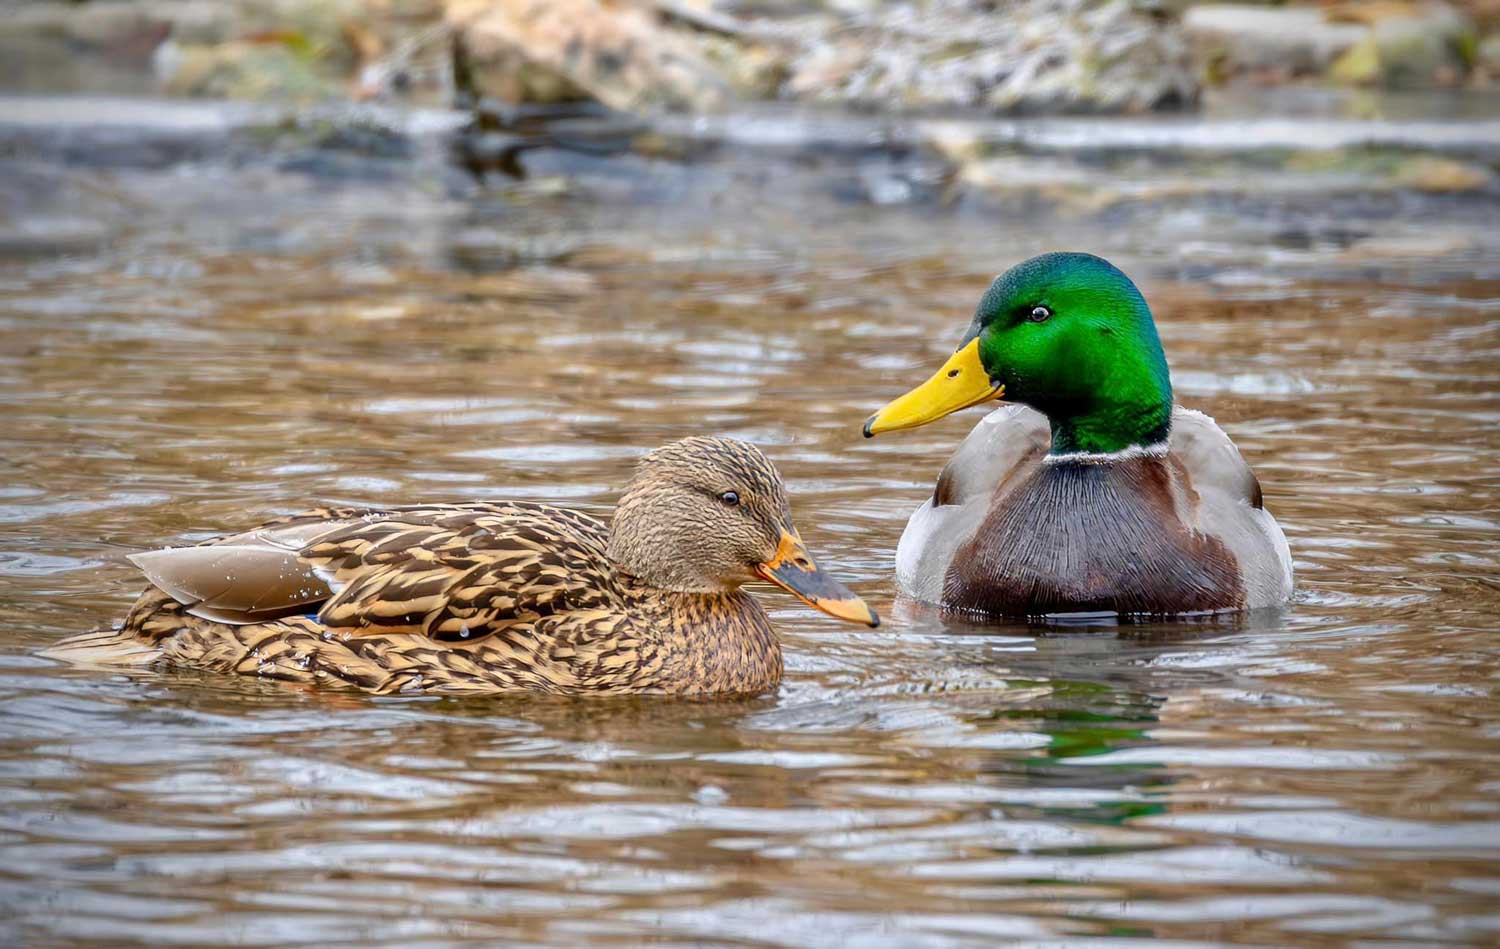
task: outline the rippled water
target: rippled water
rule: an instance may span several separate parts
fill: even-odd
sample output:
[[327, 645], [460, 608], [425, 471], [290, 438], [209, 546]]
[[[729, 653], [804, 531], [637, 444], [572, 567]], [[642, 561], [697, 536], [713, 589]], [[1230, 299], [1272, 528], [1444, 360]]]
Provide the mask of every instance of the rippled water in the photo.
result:
[[[347, 178], [282, 166], [8, 158], [5, 205], [40, 237], [0, 259], [0, 605], [0, 938], [11, 944], [605, 944], [953, 946], [1013, 942], [1335, 945], [1378, 938], [1417, 945], [1500, 941], [1500, 589], [1500, 274], [1496, 188], [1453, 197], [1361, 186], [1076, 202], [1052, 193], [952, 199], [927, 158], [842, 153], [813, 161], [724, 156], [692, 167], [627, 156], [584, 164], [540, 155], [532, 182], [503, 194], [473, 195], [443, 176], [376, 170]], [[757, 441], [784, 470], [804, 538], [890, 621], [874, 632], [843, 626], [762, 590], [785, 642], [789, 675], [777, 694], [740, 701], [368, 698], [183, 672], [118, 674], [59, 666], [36, 653], [60, 636], [117, 619], [141, 586], [123, 553], [238, 528], [306, 505], [494, 497], [557, 499], [603, 513], [641, 451], [704, 430]], [[1298, 597], [1284, 612], [1211, 623], [1059, 628], [961, 625], [893, 599], [892, 556], [901, 527], [976, 414], [868, 442], [859, 437], [863, 416], [937, 365], [993, 273], [1034, 252], [1061, 247], [1101, 251], [1138, 276], [1157, 314], [1181, 402], [1216, 415], [1255, 467], [1296, 555]], [[1125, 171], [1077, 158], [1105, 186]]]

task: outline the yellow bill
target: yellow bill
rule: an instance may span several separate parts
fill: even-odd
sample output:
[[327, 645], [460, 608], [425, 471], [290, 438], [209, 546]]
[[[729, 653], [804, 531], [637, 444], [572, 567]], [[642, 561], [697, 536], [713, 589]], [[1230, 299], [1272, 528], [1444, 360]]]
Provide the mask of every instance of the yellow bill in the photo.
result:
[[939, 370], [924, 383], [892, 401], [867, 419], [862, 430], [868, 438], [880, 433], [917, 427], [939, 419], [954, 412], [988, 400], [1001, 398], [1004, 386], [992, 383], [980, 359], [978, 337], [955, 352]]
[[836, 618], [873, 627], [880, 625], [878, 615], [856, 595], [841, 583], [819, 569], [810, 556], [799, 536], [790, 532], [783, 532], [777, 551], [773, 559], [754, 568], [757, 575], [787, 591], [809, 605]]

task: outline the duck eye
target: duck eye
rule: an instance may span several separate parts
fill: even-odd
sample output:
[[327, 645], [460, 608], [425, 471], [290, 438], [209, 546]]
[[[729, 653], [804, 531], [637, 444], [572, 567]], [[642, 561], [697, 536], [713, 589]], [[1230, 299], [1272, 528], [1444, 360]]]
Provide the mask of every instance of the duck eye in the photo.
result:
[[740, 501], [740, 497], [738, 493], [732, 490], [721, 493], [718, 499], [727, 506], [733, 507], [739, 505]]
[[1049, 308], [1041, 305], [1034, 306], [1028, 315], [1028, 321], [1035, 323], [1039, 323], [1047, 321], [1053, 314]]

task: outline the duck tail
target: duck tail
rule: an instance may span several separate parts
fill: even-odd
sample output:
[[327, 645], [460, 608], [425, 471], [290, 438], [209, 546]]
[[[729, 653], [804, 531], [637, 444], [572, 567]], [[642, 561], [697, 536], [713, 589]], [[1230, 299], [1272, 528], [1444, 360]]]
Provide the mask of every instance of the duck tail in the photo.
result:
[[160, 657], [162, 652], [158, 647], [121, 628], [104, 628], [68, 637], [41, 651], [42, 656], [74, 664], [141, 667]]

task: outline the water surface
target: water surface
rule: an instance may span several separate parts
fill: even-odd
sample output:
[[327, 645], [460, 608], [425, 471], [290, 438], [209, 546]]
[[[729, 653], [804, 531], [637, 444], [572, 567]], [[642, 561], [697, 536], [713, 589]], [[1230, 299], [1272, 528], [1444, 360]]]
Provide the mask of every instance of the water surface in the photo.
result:
[[[463, 945], [963, 946], [1013, 942], [1305, 945], [1491, 943], [1500, 935], [1500, 702], [1496, 702], [1500, 557], [1500, 265], [1495, 184], [1456, 195], [1393, 184], [1388, 156], [1348, 169], [1172, 155], [1007, 153], [1002, 167], [1043, 181], [988, 192], [960, 183], [933, 153], [851, 148], [821, 156], [721, 150], [705, 160], [536, 154], [528, 183], [479, 194], [432, 161], [120, 157], [107, 151], [11, 153], [1, 187], [9, 228], [0, 270], [0, 604], [0, 935], [8, 944]], [[124, 553], [228, 531], [315, 503], [386, 503], [479, 498], [553, 499], [603, 514], [642, 451], [697, 431], [758, 442], [785, 472], [807, 543], [889, 619], [878, 631], [844, 626], [762, 589], [786, 645], [788, 678], [775, 695], [727, 701], [369, 698], [191, 673], [72, 670], [36, 656], [59, 636], [117, 620], [141, 586]], [[1286, 611], [1193, 624], [1054, 627], [963, 624], [893, 599], [892, 557], [900, 529], [977, 413], [866, 442], [860, 421], [940, 363], [993, 273], [1035, 252], [1062, 248], [1099, 251], [1138, 277], [1157, 315], [1181, 403], [1215, 415], [1254, 466], [1295, 553], [1299, 593]]]

